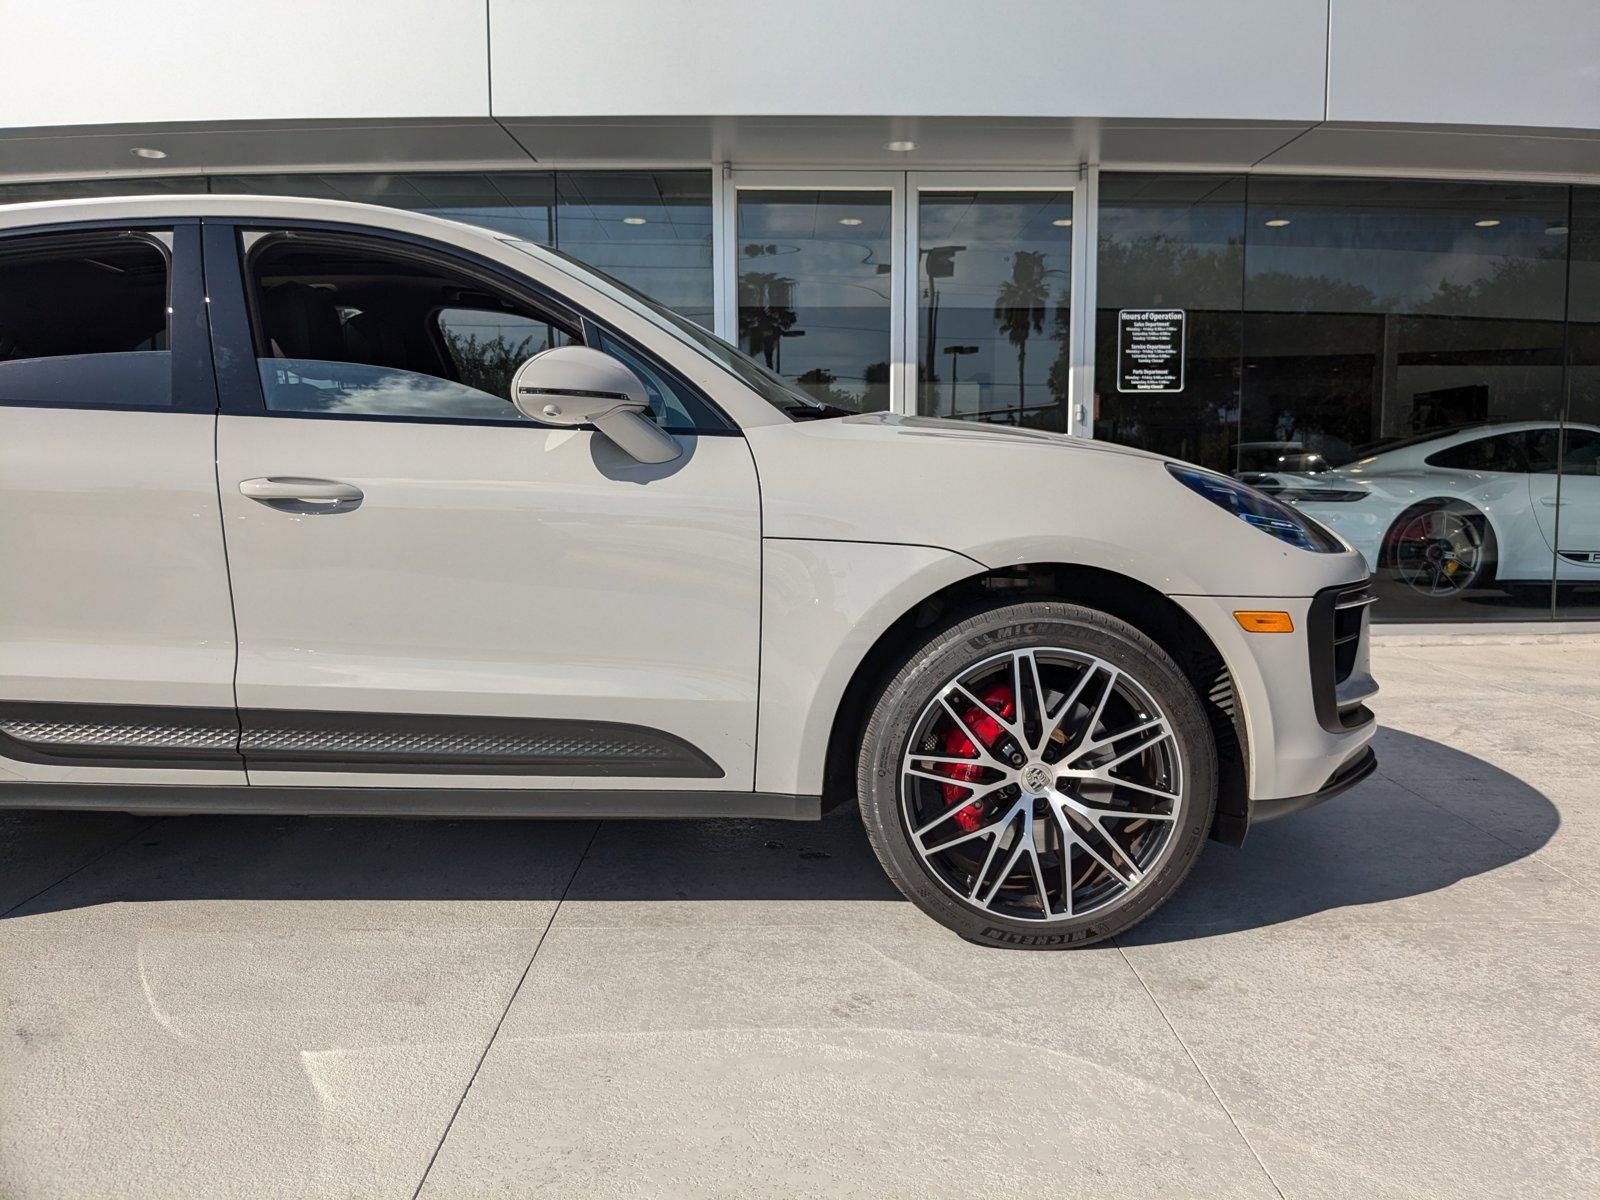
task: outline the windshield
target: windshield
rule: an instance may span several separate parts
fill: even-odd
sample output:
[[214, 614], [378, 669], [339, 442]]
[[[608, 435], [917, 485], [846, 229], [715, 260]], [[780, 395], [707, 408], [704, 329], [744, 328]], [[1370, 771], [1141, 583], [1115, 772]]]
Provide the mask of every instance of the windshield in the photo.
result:
[[629, 286], [553, 248], [516, 239], [501, 239], [507, 243], [566, 272], [623, 305], [636, 314], [683, 340], [788, 416], [801, 419], [828, 416], [847, 415], [845, 410], [822, 404], [801, 390], [793, 388], [783, 379], [724, 340], [674, 312], [656, 303]]

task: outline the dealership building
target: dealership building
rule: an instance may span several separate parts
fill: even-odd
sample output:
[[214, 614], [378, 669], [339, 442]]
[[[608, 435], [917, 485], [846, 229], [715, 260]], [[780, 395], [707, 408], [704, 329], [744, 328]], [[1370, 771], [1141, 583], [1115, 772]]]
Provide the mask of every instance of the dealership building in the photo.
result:
[[[450, 216], [553, 245], [701, 322], [820, 398], [847, 407], [1010, 423], [1130, 444], [1241, 476], [1302, 506], [1362, 546], [1380, 574], [1379, 620], [1548, 621], [1600, 616], [1600, 8], [1591, 0], [994, 0], [683, 0], [393, 0], [14, 4], [7, 9], [0, 97], [0, 202], [208, 190], [344, 198]], [[980, 504], [1027, 503], [1025, 479], [952, 479]], [[1080, 523], [1118, 498], [1085, 495]]]

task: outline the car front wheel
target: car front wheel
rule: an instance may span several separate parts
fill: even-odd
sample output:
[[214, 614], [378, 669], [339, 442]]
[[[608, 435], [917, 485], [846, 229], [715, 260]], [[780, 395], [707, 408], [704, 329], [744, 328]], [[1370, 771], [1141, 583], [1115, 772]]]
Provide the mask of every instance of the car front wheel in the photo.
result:
[[1129, 928], [1169, 897], [1192, 867], [1208, 830], [1215, 803], [1216, 757], [1212, 736], [1194, 689], [1166, 653], [1131, 625], [1093, 609], [1044, 600], [990, 609], [933, 635], [884, 686], [866, 724], [858, 765], [858, 791], [867, 834], [886, 871], [908, 898], [937, 920], [970, 941], [1049, 950], [1094, 942]]

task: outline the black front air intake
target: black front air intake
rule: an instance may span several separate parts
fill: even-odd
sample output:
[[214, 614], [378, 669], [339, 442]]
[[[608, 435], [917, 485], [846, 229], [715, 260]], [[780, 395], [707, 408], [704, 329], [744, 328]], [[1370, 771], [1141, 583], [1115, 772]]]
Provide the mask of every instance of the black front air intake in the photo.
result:
[[1310, 605], [1307, 626], [1313, 696], [1319, 723], [1330, 732], [1339, 732], [1362, 725], [1372, 717], [1364, 705], [1355, 705], [1341, 713], [1337, 700], [1337, 687], [1350, 677], [1355, 665], [1364, 628], [1366, 610], [1376, 599], [1368, 579], [1354, 585], [1341, 585], [1318, 592]]

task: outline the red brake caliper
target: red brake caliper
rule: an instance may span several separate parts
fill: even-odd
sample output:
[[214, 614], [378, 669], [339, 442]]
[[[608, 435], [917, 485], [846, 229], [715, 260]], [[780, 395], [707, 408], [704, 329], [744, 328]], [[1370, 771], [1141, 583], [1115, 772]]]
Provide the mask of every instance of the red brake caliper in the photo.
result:
[[[966, 730], [953, 724], [941, 737], [941, 752], [952, 757], [977, 757], [978, 751], [968, 734], [969, 730], [978, 737], [986, 748], [992, 750], [1004, 732], [994, 718], [976, 706], [971, 706], [962, 715]], [[1014, 708], [1014, 693], [1009, 684], [996, 684], [978, 696], [987, 707], [1008, 721], [1012, 719]], [[976, 761], [972, 766], [941, 764], [936, 771], [954, 780], [977, 781], [983, 777], [983, 766]], [[982, 803], [971, 803], [957, 811], [953, 819], [966, 833], [975, 830], [980, 824], [983, 808]], [[957, 783], [940, 784], [946, 805], [954, 805], [971, 794], [974, 788]]]

